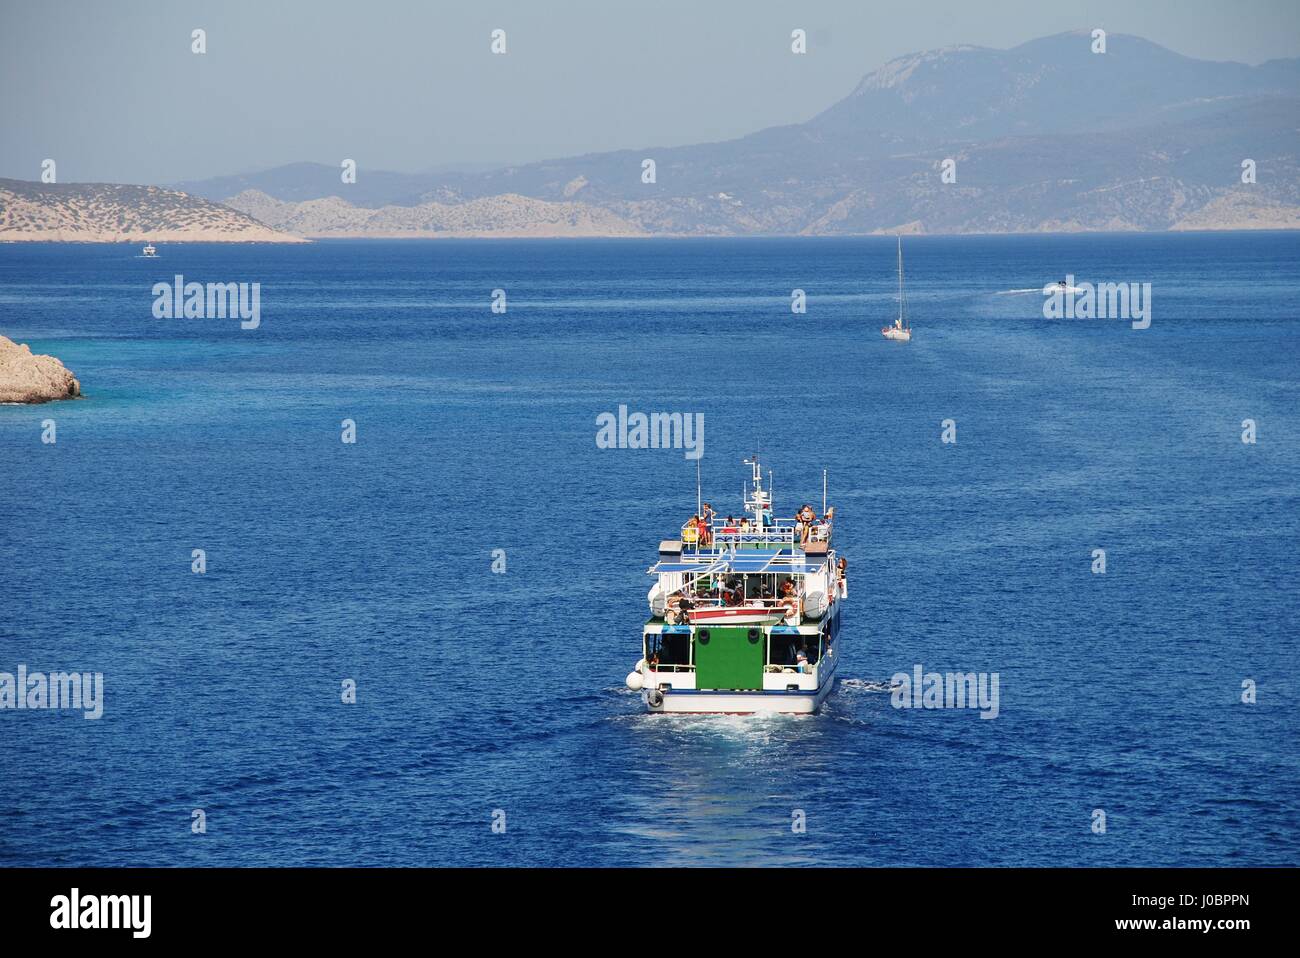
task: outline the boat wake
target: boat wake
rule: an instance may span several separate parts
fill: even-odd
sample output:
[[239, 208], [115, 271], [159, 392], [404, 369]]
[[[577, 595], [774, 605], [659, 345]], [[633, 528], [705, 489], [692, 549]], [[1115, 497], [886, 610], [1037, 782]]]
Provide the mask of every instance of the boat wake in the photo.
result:
[[1046, 290], [1058, 289], [1063, 294], [1069, 293], [1080, 294], [1084, 292], [1082, 288], [1075, 286], [1060, 286], [1058, 287], [1053, 284], [1046, 284], [1045, 286], [1039, 287], [1020, 289], [1013, 289], [1000, 291], [995, 295], [1019, 295], [1035, 293], [1042, 293]]
[[840, 680], [838, 692], [852, 694], [865, 693], [889, 693], [893, 687], [890, 682], [882, 682], [852, 678]]

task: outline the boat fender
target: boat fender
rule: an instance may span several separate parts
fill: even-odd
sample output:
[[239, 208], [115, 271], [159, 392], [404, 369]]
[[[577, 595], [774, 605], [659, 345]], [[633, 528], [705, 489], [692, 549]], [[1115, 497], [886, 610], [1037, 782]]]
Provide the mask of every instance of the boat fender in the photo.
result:
[[628, 674], [625, 681], [628, 688], [634, 691], [641, 690], [643, 683], [643, 678], [640, 671], [633, 671]]
[[805, 616], [814, 620], [821, 618], [827, 609], [828, 603], [825, 594], [820, 592], [812, 592], [805, 598], [803, 611]]
[[660, 707], [663, 703], [663, 693], [657, 689], [650, 689], [647, 693], [646, 700], [650, 706], [655, 708]]

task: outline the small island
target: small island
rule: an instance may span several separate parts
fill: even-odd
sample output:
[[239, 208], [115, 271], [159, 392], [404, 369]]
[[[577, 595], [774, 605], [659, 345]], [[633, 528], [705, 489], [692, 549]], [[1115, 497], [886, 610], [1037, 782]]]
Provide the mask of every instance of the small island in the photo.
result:
[[17, 344], [0, 334], [0, 403], [35, 404], [54, 400], [78, 398], [81, 394], [80, 383], [58, 358], [47, 355], [33, 354], [27, 344]]

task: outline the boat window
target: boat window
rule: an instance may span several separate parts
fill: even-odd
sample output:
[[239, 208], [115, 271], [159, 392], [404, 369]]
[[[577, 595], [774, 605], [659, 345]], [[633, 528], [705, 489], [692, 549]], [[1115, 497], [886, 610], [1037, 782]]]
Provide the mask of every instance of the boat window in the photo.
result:
[[803, 648], [809, 664], [816, 664], [820, 657], [820, 641], [818, 636], [807, 636], [790, 633], [775, 633], [770, 636], [770, 665], [793, 667], [797, 665], [797, 653]]
[[796, 634], [773, 634], [770, 638], [770, 664], [784, 666], [794, 666], [796, 662], [796, 655], [800, 647], [802, 637]]
[[690, 661], [690, 635], [686, 633], [673, 633], [661, 635], [661, 663], [675, 665], [687, 665]]
[[686, 633], [645, 633], [646, 656], [649, 661], [658, 656], [658, 666], [690, 665], [690, 635]]

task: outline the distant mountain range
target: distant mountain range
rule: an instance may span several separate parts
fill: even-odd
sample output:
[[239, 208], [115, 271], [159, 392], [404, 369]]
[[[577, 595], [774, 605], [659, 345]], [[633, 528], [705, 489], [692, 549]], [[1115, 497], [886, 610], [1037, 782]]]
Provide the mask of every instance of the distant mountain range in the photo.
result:
[[[1264, 228], [1300, 228], [1300, 59], [1270, 61], [1259, 66], [1191, 59], [1134, 36], [1111, 34], [1104, 53], [1092, 53], [1089, 33], [1075, 32], [1039, 39], [1008, 50], [961, 46], [901, 57], [865, 76], [850, 95], [804, 123], [772, 128], [735, 140], [671, 148], [650, 147], [573, 157], [485, 171], [398, 173], [359, 169], [356, 184], [342, 184], [339, 166], [300, 163], [251, 174], [174, 185], [185, 193], [225, 203], [276, 229], [305, 236], [860, 234], [886, 232], [937, 233]], [[642, 183], [642, 160], [655, 160], [656, 182]], [[940, 172], [946, 159], [955, 162], [956, 182], [943, 183]], [[1257, 182], [1242, 183], [1244, 160], [1253, 160]]]

